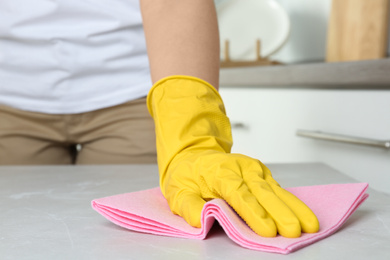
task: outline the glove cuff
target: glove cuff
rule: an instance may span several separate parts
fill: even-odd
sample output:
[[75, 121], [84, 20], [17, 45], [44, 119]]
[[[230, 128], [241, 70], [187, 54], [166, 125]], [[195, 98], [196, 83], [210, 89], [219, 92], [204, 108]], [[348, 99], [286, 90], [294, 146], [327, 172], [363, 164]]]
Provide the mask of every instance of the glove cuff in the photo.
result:
[[152, 87], [149, 91], [148, 95], [147, 96], [147, 107], [149, 112], [152, 117], [154, 116], [153, 112], [152, 103], [153, 92], [160, 86], [167, 82], [167, 81], [174, 80], [185, 80], [194, 81], [198, 83], [200, 83], [212, 90], [221, 103], [223, 103], [222, 99], [220, 95], [216, 89], [209, 83], [206, 81], [199, 78], [193, 76], [179, 75], [171, 75], [173, 76], [168, 76], [157, 81]]

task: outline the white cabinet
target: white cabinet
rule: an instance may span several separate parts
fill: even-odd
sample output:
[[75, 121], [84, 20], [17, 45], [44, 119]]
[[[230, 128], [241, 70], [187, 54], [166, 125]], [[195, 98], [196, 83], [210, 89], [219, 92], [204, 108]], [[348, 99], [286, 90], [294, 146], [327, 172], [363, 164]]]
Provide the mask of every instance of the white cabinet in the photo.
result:
[[313, 130], [376, 139], [390, 139], [390, 90], [362, 90], [314, 89], [264, 88], [226, 87], [222, 85], [220, 89], [221, 96], [223, 97], [228, 115], [233, 125], [233, 136], [234, 140], [233, 151], [255, 157], [266, 163], [317, 162], [323, 162], [336, 169], [362, 182], [368, 182], [372, 187], [385, 192], [390, 192], [390, 149], [385, 149], [326, 141], [305, 138], [296, 136], [297, 129]]

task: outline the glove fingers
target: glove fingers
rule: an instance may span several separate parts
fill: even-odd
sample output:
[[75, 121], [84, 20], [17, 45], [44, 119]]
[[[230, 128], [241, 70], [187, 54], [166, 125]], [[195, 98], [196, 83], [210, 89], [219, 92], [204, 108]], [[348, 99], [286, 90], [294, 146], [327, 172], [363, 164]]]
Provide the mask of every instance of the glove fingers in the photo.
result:
[[310, 208], [294, 195], [281, 187], [273, 184], [269, 184], [277, 196], [292, 210], [299, 220], [303, 232], [309, 233], [313, 233], [318, 232], [319, 228], [319, 223], [317, 218]]
[[228, 194], [221, 194], [223, 198], [227, 201], [230, 206], [233, 207], [238, 214], [247, 224], [254, 232], [261, 236], [268, 237], [275, 237], [277, 234], [277, 229], [275, 224], [272, 219], [264, 209], [258, 202], [255, 196], [250, 192], [248, 188], [245, 184], [242, 179], [240, 180], [236, 180], [241, 182], [237, 189], [233, 191]]
[[179, 215], [184, 218], [185, 221], [194, 227], [201, 228], [201, 214], [203, 207], [206, 202], [201, 198], [199, 194], [191, 191], [185, 191], [181, 190], [176, 193], [176, 198], [172, 200], [172, 202], [168, 199], [169, 204], [171, 209], [173, 213]]
[[274, 220], [279, 234], [285, 237], [291, 237], [289, 238], [299, 237], [301, 234], [301, 226], [299, 220], [292, 210], [277, 196], [269, 185], [266, 181], [259, 177], [254, 177], [249, 181], [247, 182], [250, 189], [259, 202], [264, 208], [272, 218]]

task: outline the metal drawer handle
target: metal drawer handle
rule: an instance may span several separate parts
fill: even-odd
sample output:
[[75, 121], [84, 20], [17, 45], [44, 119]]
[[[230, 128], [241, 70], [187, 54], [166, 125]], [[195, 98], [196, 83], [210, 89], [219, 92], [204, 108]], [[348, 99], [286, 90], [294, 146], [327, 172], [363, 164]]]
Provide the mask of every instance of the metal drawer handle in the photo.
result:
[[390, 140], [379, 140], [357, 137], [350, 136], [328, 133], [326, 133], [319, 131], [297, 130], [297, 135], [299, 136], [311, 138], [318, 139], [333, 141], [347, 143], [362, 145], [378, 147], [388, 149], [390, 149]]
[[232, 128], [239, 129], [245, 129], [249, 127], [245, 124], [241, 122], [232, 122], [231, 125]]

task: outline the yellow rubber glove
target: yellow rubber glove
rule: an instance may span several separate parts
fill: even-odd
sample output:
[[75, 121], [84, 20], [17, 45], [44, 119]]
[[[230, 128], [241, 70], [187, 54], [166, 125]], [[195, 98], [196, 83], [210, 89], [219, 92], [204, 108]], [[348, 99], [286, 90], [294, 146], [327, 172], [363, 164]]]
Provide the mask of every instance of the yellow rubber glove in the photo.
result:
[[168, 202], [172, 212], [181, 216], [192, 226], [200, 227], [201, 211], [205, 202], [215, 198], [220, 198], [225, 200], [257, 234], [267, 237], [273, 237], [279, 234], [286, 237], [299, 237], [302, 232], [318, 232], [319, 224], [315, 215], [303, 202], [287, 191], [281, 188], [273, 178], [269, 169], [258, 160], [239, 154], [231, 154], [232, 139], [230, 123], [225, 111], [222, 100], [217, 91], [208, 83], [198, 78], [186, 76], [171, 76], [158, 81], [149, 92], [147, 100], [148, 109], [155, 122], [160, 183], [161, 190]]

